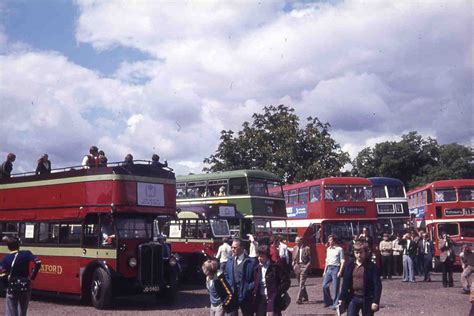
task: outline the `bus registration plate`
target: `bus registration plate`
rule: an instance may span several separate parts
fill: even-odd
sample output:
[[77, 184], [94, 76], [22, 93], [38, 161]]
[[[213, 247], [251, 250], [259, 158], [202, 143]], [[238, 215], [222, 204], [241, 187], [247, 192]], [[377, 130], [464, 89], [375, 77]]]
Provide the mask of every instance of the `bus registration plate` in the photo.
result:
[[155, 286], [147, 286], [143, 288], [143, 292], [146, 293], [158, 292], [159, 290], [159, 286], [157, 285]]

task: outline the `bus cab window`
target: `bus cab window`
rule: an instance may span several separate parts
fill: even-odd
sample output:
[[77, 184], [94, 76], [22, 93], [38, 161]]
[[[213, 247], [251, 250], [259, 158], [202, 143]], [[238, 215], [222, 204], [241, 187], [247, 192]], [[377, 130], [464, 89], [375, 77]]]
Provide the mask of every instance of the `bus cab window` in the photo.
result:
[[59, 231], [59, 243], [62, 244], [78, 244], [80, 243], [81, 231], [81, 225], [79, 224], [61, 224]]
[[14, 222], [3, 222], [5, 223], [0, 223], [0, 238], [2, 238], [5, 236], [17, 236], [18, 234], [18, 230], [19, 224]]
[[459, 235], [459, 228], [458, 223], [441, 223], [443, 224], [438, 224], [438, 234], [442, 239], [443, 234], [447, 234], [451, 236], [454, 236]]
[[101, 239], [102, 237], [101, 244], [104, 246], [111, 246], [114, 244], [116, 237], [113, 225], [112, 219], [108, 216], [103, 216], [101, 219], [100, 232], [101, 230]]

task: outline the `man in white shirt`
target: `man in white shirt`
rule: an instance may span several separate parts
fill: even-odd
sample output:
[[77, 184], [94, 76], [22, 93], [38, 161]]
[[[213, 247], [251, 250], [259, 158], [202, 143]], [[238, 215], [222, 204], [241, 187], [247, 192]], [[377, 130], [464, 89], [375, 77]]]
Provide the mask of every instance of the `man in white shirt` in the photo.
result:
[[[328, 235], [328, 246], [326, 254], [325, 267], [323, 275], [323, 292], [324, 306], [336, 310], [339, 299], [340, 281], [342, 274], [344, 262], [344, 254], [342, 248], [336, 244], [336, 237], [333, 235]], [[331, 297], [331, 293], [330, 288], [331, 282], [333, 288], [334, 298]]]
[[223, 245], [219, 246], [218, 251], [215, 258], [219, 260], [219, 267], [220, 271], [224, 271], [228, 258], [232, 256], [232, 252], [231, 247], [228, 242], [229, 242], [229, 238], [225, 236], [222, 240], [222, 244]]

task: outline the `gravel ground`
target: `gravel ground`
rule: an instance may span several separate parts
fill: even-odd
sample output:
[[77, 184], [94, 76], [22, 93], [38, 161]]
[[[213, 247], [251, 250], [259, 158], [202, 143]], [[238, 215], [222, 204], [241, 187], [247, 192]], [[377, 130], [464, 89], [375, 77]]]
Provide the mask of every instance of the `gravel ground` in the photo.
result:
[[[115, 299], [113, 310], [99, 311], [89, 306], [82, 305], [76, 301], [62, 298], [50, 298], [34, 296], [31, 302], [28, 315], [66, 315], [71, 314], [75, 316], [112, 315], [209, 315], [209, 299], [205, 288], [189, 286], [184, 286], [175, 303], [171, 305], [164, 302], [157, 302], [153, 296], [135, 296]], [[470, 307], [469, 296], [462, 293], [459, 279], [461, 274], [455, 273], [455, 280], [454, 288], [443, 288], [441, 282], [441, 275], [436, 272], [433, 276], [433, 282], [402, 283], [399, 276], [391, 280], [383, 280], [383, 290], [381, 304], [381, 310], [375, 315], [443, 315], [458, 316], [469, 315]], [[311, 301], [302, 305], [298, 305], [293, 301], [283, 315], [335, 315], [334, 311], [324, 308], [322, 302], [321, 277], [310, 277], [307, 288]], [[293, 299], [297, 293], [296, 280], [293, 279], [289, 294]], [[0, 298], [0, 310], [4, 311], [4, 299]]]

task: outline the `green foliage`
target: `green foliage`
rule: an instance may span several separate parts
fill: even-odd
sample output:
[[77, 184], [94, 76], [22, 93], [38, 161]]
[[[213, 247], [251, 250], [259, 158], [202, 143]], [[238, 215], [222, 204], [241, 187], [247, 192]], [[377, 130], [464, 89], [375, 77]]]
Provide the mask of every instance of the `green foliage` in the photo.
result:
[[220, 143], [216, 152], [203, 162], [210, 166], [203, 170], [212, 172], [242, 169], [261, 169], [275, 173], [285, 181], [290, 183], [330, 176], [339, 175], [342, 167], [349, 162], [349, 155], [341, 150], [340, 146], [331, 137], [329, 132], [330, 124], [322, 123], [316, 118], [308, 117], [305, 128], [301, 129], [299, 125], [299, 119], [292, 108], [282, 105], [265, 107], [263, 114], [255, 113], [253, 117], [253, 123], [244, 122], [243, 129], [236, 134], [230, 130], [221, 132]]
[[384, 142], [376, 144], [373, 148], [365, 148], [359, 153], [352, 163], [354, 167], [352, 174], [364, 177], [380, 176], [393, 177], [402, 180], [407, 186], [411, 188], [437, 180], [449, 179], [470, 178], [474, 178], [473, 153], [472, 148], [457, 144], [439, 145], [435, 139], [430, 138], [424, 139], [415, 132], [411, 132], [402, 136], [402, 140], [398, 142]]

